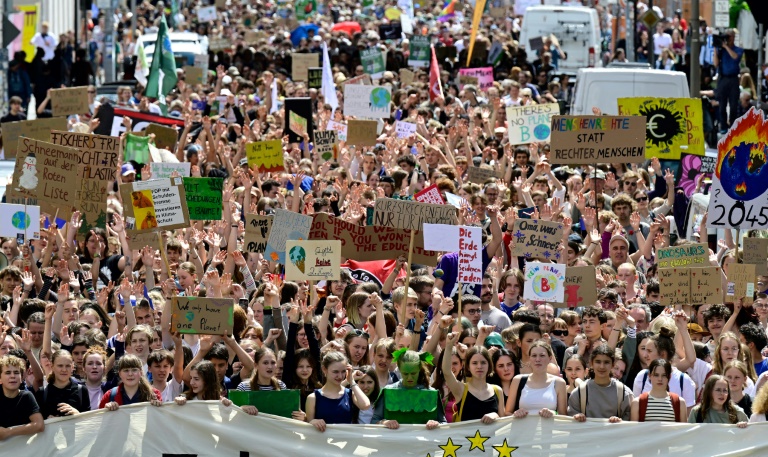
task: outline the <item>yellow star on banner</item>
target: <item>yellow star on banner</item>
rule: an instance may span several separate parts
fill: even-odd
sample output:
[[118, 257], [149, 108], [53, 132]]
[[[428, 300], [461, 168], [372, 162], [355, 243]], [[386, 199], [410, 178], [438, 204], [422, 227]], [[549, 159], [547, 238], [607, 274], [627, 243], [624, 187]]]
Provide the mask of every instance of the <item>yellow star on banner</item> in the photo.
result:
[[479, 432], [479, 430], [476, 430], [476, 434], [472, 437], [465, 437], [471, 444], [469, 451], [476, 449], [480, 449], [483, 453], [485, 451], [484, 446], [485, 441], [487, 441], [490, 437], [483, 437]]
[[518, 449], [517, 447], [508, 446], [507, 440], [505, 438], [504, 441], [502, 445], [494, 446], [493, 447], [498, 453], [499, 451], [499, 456], [497, 457], [510, 457], [512, 453]]
[[447, 457], [451, 456], [456, 457], [456, 451], [462, 447], [462, 445], [455, 445], [450, 437], [445, 445], [438, 445], [443, 451], [443, 457]]

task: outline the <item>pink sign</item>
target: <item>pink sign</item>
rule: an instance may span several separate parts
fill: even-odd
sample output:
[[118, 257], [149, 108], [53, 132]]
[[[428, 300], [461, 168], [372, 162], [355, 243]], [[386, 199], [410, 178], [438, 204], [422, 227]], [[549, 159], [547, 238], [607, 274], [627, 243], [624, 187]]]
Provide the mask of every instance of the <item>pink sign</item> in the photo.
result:
[[482, 284], [482, 275], [483, 277], [481, 250], [482, 248], [482, 228], [478, 227], [459, 226], [459, 233], [458, 268], [458, 283], [463, 284]]
[[472, 76], [477, 78], [480, 91], [481, 90], [486, 90], [492, 86], [494, 81], [493, 67], [482, 67], [480, 68], [463, 68], [459, 70], [459, 75], [466, 76]]
[[435, 183], [414, 195], [414, 199], [419, 202], [423, 203], [440, 204], [446, 204], [442, 197]]

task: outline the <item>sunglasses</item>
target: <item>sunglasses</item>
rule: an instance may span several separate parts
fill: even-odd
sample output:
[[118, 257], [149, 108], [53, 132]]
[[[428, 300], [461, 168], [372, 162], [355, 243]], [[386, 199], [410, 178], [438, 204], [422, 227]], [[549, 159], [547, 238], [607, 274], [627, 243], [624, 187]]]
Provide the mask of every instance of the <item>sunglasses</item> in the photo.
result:
[[350, 334], [352, 334], [356, 336], [357, 337], [362, 337], [366, 339], [370, 339], [370, 335], [368, 333], [358, 329], [356, 329], [350, 332]]
[[565, 337], [569, 335], [568, 329], [562, 330], [555, 329], [550, 332], [555, 336]]
[[647, 201], [650, 199], [646, 196], [642, 196], [644, 197], [640, 197], [636, 198], [636, 201], [639, 202], [643, 201]]

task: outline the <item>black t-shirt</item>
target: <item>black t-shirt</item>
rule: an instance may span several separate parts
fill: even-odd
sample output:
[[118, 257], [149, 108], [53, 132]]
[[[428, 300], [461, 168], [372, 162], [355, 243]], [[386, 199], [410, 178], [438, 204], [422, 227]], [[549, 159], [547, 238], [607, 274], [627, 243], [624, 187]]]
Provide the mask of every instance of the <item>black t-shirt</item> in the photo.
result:
[[58, 404], [63, 403], [69, 404], [80, 412], [90, 411], [90, 399], [86, 387], [72, 382], [71, 382], [64, 388], [58, 388], [52, 384], [48, 384], [44, 390], [38, 391], [37, 397], [44, 419], [51, 417], [57, 417], [62, 415], [58, 410]]
[[18, 395], [12, 399], [5, 396], [4, 392], [0, 387], [0, 411], [3, 411], [0, 415], [0, 426], [5, 428], [22, 425], [30, 423], [30, 416], [41, 411], [34, 396], [30, 391], [20, 391]]

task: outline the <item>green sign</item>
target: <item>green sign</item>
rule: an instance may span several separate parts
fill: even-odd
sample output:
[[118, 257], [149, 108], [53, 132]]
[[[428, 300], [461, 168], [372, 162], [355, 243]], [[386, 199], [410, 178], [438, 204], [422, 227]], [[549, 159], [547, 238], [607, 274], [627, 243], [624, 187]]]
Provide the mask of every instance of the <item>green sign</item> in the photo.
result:
[[222, 202], [223, 178], [184, 177], [183, 180], [190, 220], [220, 220], [222, 217]]
[[379, 48], [369, 48], [361, 51], [361, 63], [364, 69], [365, 73], [369, 74], [374, 79], [381, 79], [385, 70], [385, 65], [384, 56]]
[[254, 391], [240, 391], [232, 389], [228, 394], [230, 400], [237, 406], [251, 405], [256, 407], [260, 413], [270, 414], [287, 418], [291, 418], [294, 411], [300, 410], [300, 390]]
[[317, 11], [317, 7], [316, 0], [298, 0], [295, 4], [295, 15], [297, 20], [304, 20], [310, 16]]
[[381, 394], [384, 402], [384, 415], [385, 419], [393, 419], [402, 424], [425, 424], [430, 420], [437, 420], [437, 406], [439, 402], [437, 390], [431, 389], [427, 390], [413, 389], [398, 389], [391, 388], [387, 389], [382, 389]]
[[409, 44], [410, 55], [408, 61], [408, 65], [412, 67], [427, 67], [430, 65], [431, 53], [430, 40], [428, 36], [413, 36]]

